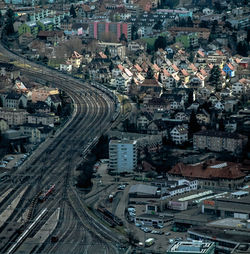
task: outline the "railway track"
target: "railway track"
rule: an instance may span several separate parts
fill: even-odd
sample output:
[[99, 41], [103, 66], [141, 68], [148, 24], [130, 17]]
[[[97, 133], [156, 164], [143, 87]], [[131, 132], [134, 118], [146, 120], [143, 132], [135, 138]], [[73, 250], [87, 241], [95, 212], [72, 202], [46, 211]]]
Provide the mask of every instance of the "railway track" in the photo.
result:
[[[84, 212], [84, 208], [79, 206], [76, 199], [69, 200], [71, 189], [69, 191], [69, 181], [64, 181], [70, 175], [68, 171], [72, 172], [81, 160], [80, 156], [81, 152], [88, 141], [97, 137], [110, 126], [110, 122], [112, 118], [112, 113], [115, 109], [114, 99], [109, 96], [104, 94], [100, 89], [97, 93], [95, 87], [91, 87], [73, 78], [58, 73], [56, 80], [55, 77], [55, 71], [47, 70], [46, 76], [41, 71], [37, 71], [22, 69], [22, 73], [27, 75], [34, 80], [38, 78], [51, 82], [64, 91], [71, 97], [74, 103], [75, 111], [75, 115], [66, 128], [62, 130], [60, 134], [53, 139], [53, 143], [43, 149], [41, 147], [41, 153], [33, 158], [29, 163], [19, 169], [13, 176], [17, 178], [27, 175], [30, 179], [25, 179], [21, 182], [22, 186], [28, 182], [35, 183], [39, 182], [40, 189], [44, 188], [51, 183], [56, 183], [56, 188], [60, 188], [56, 196], [57, 200], [61, 205], [65, 202], [70, 202], [73, 211], [79, 220], [78, 225], [92, 227], [93, 225], [91, 221], [87, 216], [83, 217], [79, 212]], [[87, 243], [96, 238], [104, 250], [108, 253], [115, 253], [114, 247], [103, 236], [103, 230], [97, 227], [93, 230], [85, 229], [81, 230], [81, 233]], [[66, 221], [61, 223], [64, 231], [67, 228], [72, 229], [72, 223]], [[65, 243], [77, 235], [75, 227], [72, 234], [70, 234], [64, 239]], [[49, 208], [53, 209], [53, 199], [49, 199], [45, 201]], [[75, 250], [82, 249], [85, 244], [83, 241], [74, 247]], [[34, 214], [37, 214], [46, 204], [40, 204]], [[31, 191], [35, 195], [37, 192], [37, 188], [33, 187]], [[70, 144], [74, 142], [74, 149]], [[67, 164], [68, 169], [65, 170], [65, 164]], [[69, 193], [65, 197], [65, 191]], [[27, 201], [26, 209], [29, 205]], [[71, 166], [69, 161], [73, 162]]]

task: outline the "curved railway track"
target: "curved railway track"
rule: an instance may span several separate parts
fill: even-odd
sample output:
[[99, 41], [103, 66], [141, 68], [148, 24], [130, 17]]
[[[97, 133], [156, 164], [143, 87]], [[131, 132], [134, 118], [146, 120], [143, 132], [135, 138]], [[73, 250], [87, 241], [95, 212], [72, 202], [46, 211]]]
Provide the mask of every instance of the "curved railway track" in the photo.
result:
[[[82, 226], [81, 234], [84, 241], [96, 243], [99, 242], [99, 249], [105, 250], [106, 253], [116, 253], [115, 249], [110, 239], [106, 240], [106, 234], [96, 226], [94, 230], [91, 227], [93, 223], [87, 215], [79, 217], [78, 211], [84, 212], [84, 208], [79, 206], [76, 199], [69, 200], [67, 195], [70, 195], [71, 188], [68, 188], [69, 182], [65, 181], [77, 165], [81, 160], [80, 153], [89, 140], [96, 138], [109, 127], [111, 118], [115, 108], [113, 100], [102, 92], [79, 81], [51, 70], [47, 70], [46, 76], [40, 71], [34, 71], [25, 69], [21, 71], [32, 79], [39, 78], [53, 83], [59, 88], [65, 91], [73, 99], [75, 110], [75, 115], [66, 128], [62, 130], [60, 134], [55, 137], [49, 145], [44, 144], [33, 158], [27, 163], [13, 174], [13, 177], [22, 179], [19, 185], [24, 185], [28, 183], [32, 184], [31, 191], [35, 196], [39, 185], [41, 190], [51, 183], [56, 183], [56, 187], [59, 190], [55, 196], [57, 204], [61, 204], [70, 202], [75, 213], [79, 220], [77, 224]], [[63, 229], [70, 234], [66, 233], [65, 243], [72, 240], [77, 234], [72, 217], [69, 221], [64, 219], [60, 224]], [[39, 205], [36, 213], [45, 207], [56, 209], [54, 200], [50, 198], [43, 204]], [[86, 243], [81, 241], [74, 245], [75, 254], [77, 250], [82, 250]], [[29, 205], [28, 200], [25, 204], [26, 209]], [[58, 74], [56, 78], [54, 74]], [[46, 248], [46, 245], [42, 248]]]

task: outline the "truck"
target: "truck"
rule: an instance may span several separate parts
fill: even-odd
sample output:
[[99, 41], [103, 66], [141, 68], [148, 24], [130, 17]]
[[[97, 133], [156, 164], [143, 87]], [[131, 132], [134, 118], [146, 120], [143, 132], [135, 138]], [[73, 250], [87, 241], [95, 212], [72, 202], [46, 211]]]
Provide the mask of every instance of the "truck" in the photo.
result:
[[149, 239], [145, 240], [145, 247], [149, 247], [153, 245], [155, 243], [155, 239], [153, 238], [147, 238]]

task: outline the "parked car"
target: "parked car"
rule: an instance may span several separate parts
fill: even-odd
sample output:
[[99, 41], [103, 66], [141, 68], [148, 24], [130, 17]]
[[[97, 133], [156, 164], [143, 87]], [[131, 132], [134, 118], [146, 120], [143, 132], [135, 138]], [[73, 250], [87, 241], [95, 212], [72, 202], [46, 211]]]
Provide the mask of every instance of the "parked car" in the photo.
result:
[[166, 237], [167, 236], [171, 235], [171, 233], [169, 232], [165, 232]]

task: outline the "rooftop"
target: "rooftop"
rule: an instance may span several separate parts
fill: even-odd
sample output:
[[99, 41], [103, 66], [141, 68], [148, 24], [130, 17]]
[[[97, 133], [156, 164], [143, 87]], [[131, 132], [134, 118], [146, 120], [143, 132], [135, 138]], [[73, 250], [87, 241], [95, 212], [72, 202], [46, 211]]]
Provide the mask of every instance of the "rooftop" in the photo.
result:
[[167, 251], [168, 254], [177, 253], [197, 253], [197, 254], [201, 253], [205, 254], [206, 253], [210, 253], [211, 249], [215, 248], [215, 244], [211, 242], [193, 241], [194, 242], [182, 241], [178, 241], [180, 242], [175, 242], [172, 246], [171, 245]]

